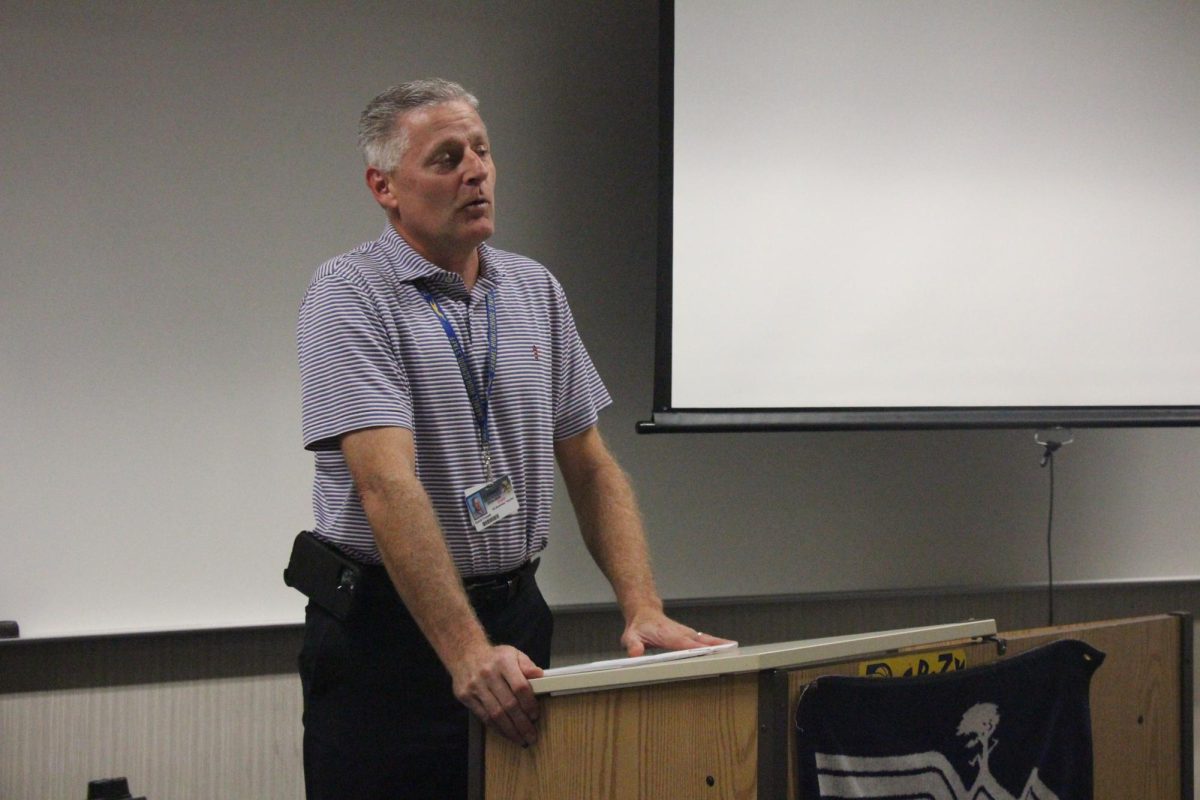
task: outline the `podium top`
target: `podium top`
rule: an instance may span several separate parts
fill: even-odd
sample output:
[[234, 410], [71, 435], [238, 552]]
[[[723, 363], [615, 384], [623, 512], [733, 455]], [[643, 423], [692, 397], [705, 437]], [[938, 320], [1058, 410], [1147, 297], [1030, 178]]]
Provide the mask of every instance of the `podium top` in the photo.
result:
[[987, 619], [958, 623], [749, 646], [691, 658], [613, 667], [600, 670], [537, 678], [529, 681], [536, 695], [559, 694], [621, 688], [684, 679], [694, 679], [774, 669], [791, 669], [856, 658], [863, 658], [903, 648], [935, 644], [947, 641], [996, 635], [995, 620]]

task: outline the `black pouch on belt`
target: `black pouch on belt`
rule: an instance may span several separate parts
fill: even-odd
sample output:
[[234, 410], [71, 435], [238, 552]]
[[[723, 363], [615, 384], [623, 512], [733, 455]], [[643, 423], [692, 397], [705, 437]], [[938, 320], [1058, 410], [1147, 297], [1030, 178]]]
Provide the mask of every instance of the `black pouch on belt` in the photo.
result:
[[283, 574], [284, 582], [307, 596], [315, 603], [343, 622], [351, 615], [356, 594], [363, 586], [363, 566], [348, 558], [333, 546], [322, 541], [309, 531], [302, 531], [296, 536], [288, 565]]

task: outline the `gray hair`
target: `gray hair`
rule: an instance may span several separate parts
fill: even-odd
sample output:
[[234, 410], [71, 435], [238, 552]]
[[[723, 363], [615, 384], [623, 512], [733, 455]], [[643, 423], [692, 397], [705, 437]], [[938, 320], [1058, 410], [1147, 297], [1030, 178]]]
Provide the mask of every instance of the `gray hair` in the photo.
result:
[[403, 114], [416, 109], [453, 101], [463, 101], [478, 110], [478, 100], [458, 83], [438, 78], [413, 80], [389, 88], [372, 99], [360, 116], [358, 128], [358, 145], [367, 165], [388, 173], [398, 166], [407, 147], [407, 132], [397, 123]]

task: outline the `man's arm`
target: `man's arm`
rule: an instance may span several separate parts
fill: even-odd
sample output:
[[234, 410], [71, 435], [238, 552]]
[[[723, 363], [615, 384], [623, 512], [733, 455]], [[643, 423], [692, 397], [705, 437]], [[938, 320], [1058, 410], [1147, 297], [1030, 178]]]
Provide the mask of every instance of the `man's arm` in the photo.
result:
[[527, 679], [543, 673], [525, 654], [509, 646], [492, 646], [470, 605], [426, 493], [415, 474], [415, 454], [412, 432], [402, 428], [387, 427], [359, 430], [343, 436], [341, 446], [387, 570], [402, 600], [452, 677], [454, 693], [473, 713], [519, 744], [532, 744], [536, 739], [537, 703]]
[[667, 618], [654, 583], [642, 522], [630, 481], [607, 448], [596, 426], [577, 435], [555, 443], [555, 453], [572, 501], [584, 540], [593, 558], [612, 585], [626, 622], [621, 642], [630, 656], [642, 655], [648, 645], [669, 649], [684, 649], [724, 643], [728, 641], [701, 633]]

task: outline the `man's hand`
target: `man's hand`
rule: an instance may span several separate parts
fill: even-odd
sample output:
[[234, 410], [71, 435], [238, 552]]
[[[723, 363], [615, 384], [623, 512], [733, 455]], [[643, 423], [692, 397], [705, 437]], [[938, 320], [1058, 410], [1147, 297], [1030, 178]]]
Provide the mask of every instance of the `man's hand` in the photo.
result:
[[642, 656], [648, 646], [670, 650], [692, 649], [704, 646], [727, 644], [732, 641], [698, 632], [671, 619], [661, 612], [652, 610], [637, 613], [629, 621], [620, 641], [630, 657]]
[[493, 647], [470, 605], [451, 558], [429, 498], [415, 474], [415, 449], [411, 431], [404, 428], [369, 428], [346, 435], [340, 443], [387, 569], [400, 597], [452, 677], [454, 695], [485, 723], [495, 726], [503, 735], [524, 746], [536, 741], [537, 704], [527, 679], [541, 676], [542, 672], [525, 654], [509, 646]]
[[583, 432], [555, 442], [555, 453], [576, 512], [582, 537], [591, 554], [611, 584], [628, 623], [620, 641], [631, 657], [643, 655], [648, 646], [677, 650], [730, 643], [724, 639], [703, 634], [670, 619], [662, 611], [662, 603], [654, 584], [646, 541], [632, 486], [603, 441], [596, 427], [592, 426]]
[[494, 727], [507, 738], [523, 746], [531, 745], [537, 741], [536, 721], [539, 715], [538, 705], [528, 679], [542, 677], [543, 671], [522, 652], [510, 646], [485, 646], [456, 660], [453, 665], [453, 690], [456, 697], [473, 713], [485, 723]]

